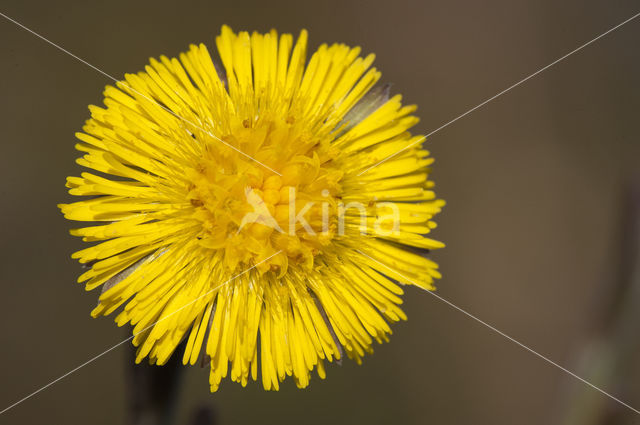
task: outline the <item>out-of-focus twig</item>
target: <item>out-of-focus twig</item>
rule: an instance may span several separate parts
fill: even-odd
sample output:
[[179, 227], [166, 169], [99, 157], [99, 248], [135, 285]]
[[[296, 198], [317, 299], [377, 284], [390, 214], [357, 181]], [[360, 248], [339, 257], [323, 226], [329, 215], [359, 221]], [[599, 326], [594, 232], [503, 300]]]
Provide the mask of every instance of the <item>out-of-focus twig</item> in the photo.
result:
[[[146, 363], [135, 364], [135, 348], [130, 344], [126, 354], [125, 364], [126, 378], [126, 403], [127, 425], [174, 425], [178, 403], [183, 368], [180, 362], [179, 356], [173, 355], [165, 365], [161, 366], [150, 365]], [[180, 352], [180, 347], [176, 350]]]
[[[637, 359], [640, 351], [640, 184], [636, 184], [628, 192], [621, 222], [619, 260], [617, 273], [606, 286], [612, 288], [611, 301], [604, 318], [602, 325], [580, 355], [578, 370], [581, 371], [580, 375], [617, 395], [622, 396], [630, 383], [628, 373]], [[563, 425], [601, 425], [631, 423], [637, 423], [637, 417], [629, 418], [630, 413], [587, 387], [580, 387], [571, 393], [563, 410], [559, 423]]]

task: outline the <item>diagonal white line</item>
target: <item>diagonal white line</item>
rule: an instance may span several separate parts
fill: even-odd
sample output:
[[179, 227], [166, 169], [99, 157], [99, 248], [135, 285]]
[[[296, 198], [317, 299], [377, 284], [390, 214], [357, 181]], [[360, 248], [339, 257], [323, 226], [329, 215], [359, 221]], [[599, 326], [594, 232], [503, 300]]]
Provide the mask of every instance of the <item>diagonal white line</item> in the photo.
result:
[[170, 317], [199, 300], [200, 299], [207, 296], [218, 289], [226, 285], [237, 278], [243, 275], [282, 252], [283, 251], [279, 251], [259, 262], [247, 269], [229, 279], [220, 285], [212, 289], [183, 306], [131, 336], [90, 359], [73, 369], [45, 385], [2, 410], [0, 414], [1, 415], [51, 386], [89, 364], [103, 356], [127, 342], [131, 340], [136, 336], [146, 331], [154, 326], [158, 323]]
[[283, 175], [232, 145], [217, 137], [211, 132], [206, 130], [194, 123], [180, 116], [171, 110], [133, 88], [124, 81], [116, 79], [116, 78], [67, 50], [19, 22], [0, 12], [0, 16], [1, 16], [44, 41], [96, 71], [117, 83], [119, 82], [130, 90], [134, 92], [148, 100], [152, 103], [160, 107], [177, 118], [185, 122], [202, 131], [221, 143], [260, 165], [279, 176]]
[[510, 86], [493, 96], [489, 98], [455, 118], [442, 125], [416, 141], [411, 143], [398, 151], [386, 157], [358, 174], [360, 176], [410, 148], [422, 142], [428, 137], [436, 133], [499, 97], [560, 62], [568, 57], [581, 50], [624, 25], [640, 16], [640, 12], [622, 22], [596, 37], [578, 47], [535, 72], [531, 74], [514, 84]]
[[428, 291], [404, 275], [359, 250], [355, 251], [402, 277], [415, 286], [423, 290], [436, 298], [495, 332], [521, 347], [550, 364], [556, 367], [582, 382], [638, 414], [640, 414], [640, 411], [584, 379], [529, 347], [472, 314], [461, 308], [432, 291]]

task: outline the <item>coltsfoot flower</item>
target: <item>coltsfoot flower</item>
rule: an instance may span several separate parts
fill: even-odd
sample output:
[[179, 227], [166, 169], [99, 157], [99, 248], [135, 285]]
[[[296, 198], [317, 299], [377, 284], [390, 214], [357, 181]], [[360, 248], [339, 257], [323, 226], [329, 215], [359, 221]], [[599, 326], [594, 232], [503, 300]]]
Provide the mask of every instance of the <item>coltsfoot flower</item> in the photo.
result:
[[372, 352], [373, 341], [387, 341], [391, 330], [388, 323], [407, 318], [400, 308], [403, 285], [414, 284], [431, 291], [438, 266], [423, 254], [444, 244], [426, 237], [435, 224], [432, 219], [445, 203], [436, 199], [429, 176], [431, 158], [408, 130], [418, 122], [414, 106], [402, 106], [400, 96], [388, 97], [388, 87], [374, 87], [381, 75], [372, 65], [375, 56], [360, 57], [360, 49], [338, 44], [321, 46], [306, 63], [307, 33], [303, 30], [295, 43], [291, 34], [234, 32], [225, 26], [216, 42], [222, 65], [218, 70], [203, 43], [176, 58], [151, 59], [144, 72], [130, 75], [105, 91], [104, 107], [90, 106], [91, 118], [77, 135], [83, 156], [76, 161], [92, 171], [67, 179], [70, 194], [90, 198], [59, 206], [67, 219], [94, 223], [70, 233], [95, 244], [72, 255], [89, 268], [79, 278], [88, 290], [103, 287], [93, 317], [117, 311], [116, 324], [132, 324], [138, 362], [145, 359], [162, 366], [184, 340], [183, 363], [210, 362], [210, 388], [215, 391], [225, 376], [243, 384], [258, 379], [258, 361], [265, 390], [277, 390], [286, 376], [293, 376], [298, 387], [307, 387], [314, 367], [321, 378], [325, 378], [325, 363], [340, 359], [345, 354], [359, 363], [364, 354]]

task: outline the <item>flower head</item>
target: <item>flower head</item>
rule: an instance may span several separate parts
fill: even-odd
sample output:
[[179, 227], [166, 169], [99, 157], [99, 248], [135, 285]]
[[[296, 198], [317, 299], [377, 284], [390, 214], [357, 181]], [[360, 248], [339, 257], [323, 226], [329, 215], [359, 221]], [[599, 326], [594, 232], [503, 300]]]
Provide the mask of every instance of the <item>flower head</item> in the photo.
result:
[[286, 375], [293, 375], [298, 386], [307, 386], [313, 369], [324, 379], [326, 362], [340, 359], [344, 353], [357, 361], [392, 332], [387, 323], [407, 318], [400, 308], [403, 284], [414, 284], [431, 290], [438, 266], [420, 252], [444, 246], [425, 236], [435, 225], [431, 220], [445, 203], [436, 199], [428, 176], [431, 159], [408, 129], [417, 123], [413, 106], [402, 106], [400, 96], [388, 97], [388, 87], [373, 88], [381, 74], [371, 66], [375, 56], [360, 57], [360, 49], [338, 44], [321, 46], [306, 64], [307, 33], [303, 31], [295, 43], [291, 35], [234, 33], [225, 25], [216, 41], [224, 71], [217, 70], [206, 47], [201, 44], [175, 58], [152, 59], [145, 71], [130, 75], [105, 91], [104, 107], [90, 106], [91, 116], [78, 137], [77, 149], [85, 153], [77, 162], [92, 171], [67, 179], [70, 194], [92, 198], [59, 206], [67, 219], [100, 223], [73, 230], [72, 234], [95, 244], [72, 255], [90, 268], [78, 278], [89, 290], [102, 286], [99, 303], [92, 313], [93, 317], [118, 311], [116, 324], [132, 323], [138, 362], [148, 356], [151, 363], [164, 364], [184, 340], [183, 363], [210, 362], [210, 385], [213, 392], [227, 375], [244, 386], [250, 378], [257, 379], [259, 362], [264, 389], [277, 389]]

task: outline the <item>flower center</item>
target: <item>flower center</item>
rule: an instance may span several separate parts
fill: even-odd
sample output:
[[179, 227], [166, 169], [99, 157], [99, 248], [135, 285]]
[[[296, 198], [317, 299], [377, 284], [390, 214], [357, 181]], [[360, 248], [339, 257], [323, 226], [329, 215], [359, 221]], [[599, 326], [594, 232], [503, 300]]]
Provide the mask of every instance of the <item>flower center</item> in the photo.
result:
[[275, 174], [256, 162], [230, 154], [224, 158], [211, 154], [206, 154], [195, 167], [186, 172], [190, 183], [186, 197], [193, 208], [192, 216], [202, 226], [197, 236], [201, 247], [222, 253], [225, 265], [232, 271], [240, 267], [245, 269], [254, 265], [262, 273], [270, 270], [284, 276], [289, 265], [296, 264], [311, 268], [314, 263], [314, 257], [320, 254], [336, 235], [340, 187], [339, 182], [342, 177], [342, 172], [332, 169], [329, 164], [333, 158], [321, 149], [312, 148], [303, 154], [293, 155], [286, 161], [270, 161], [279, 171], [280, 175]]

